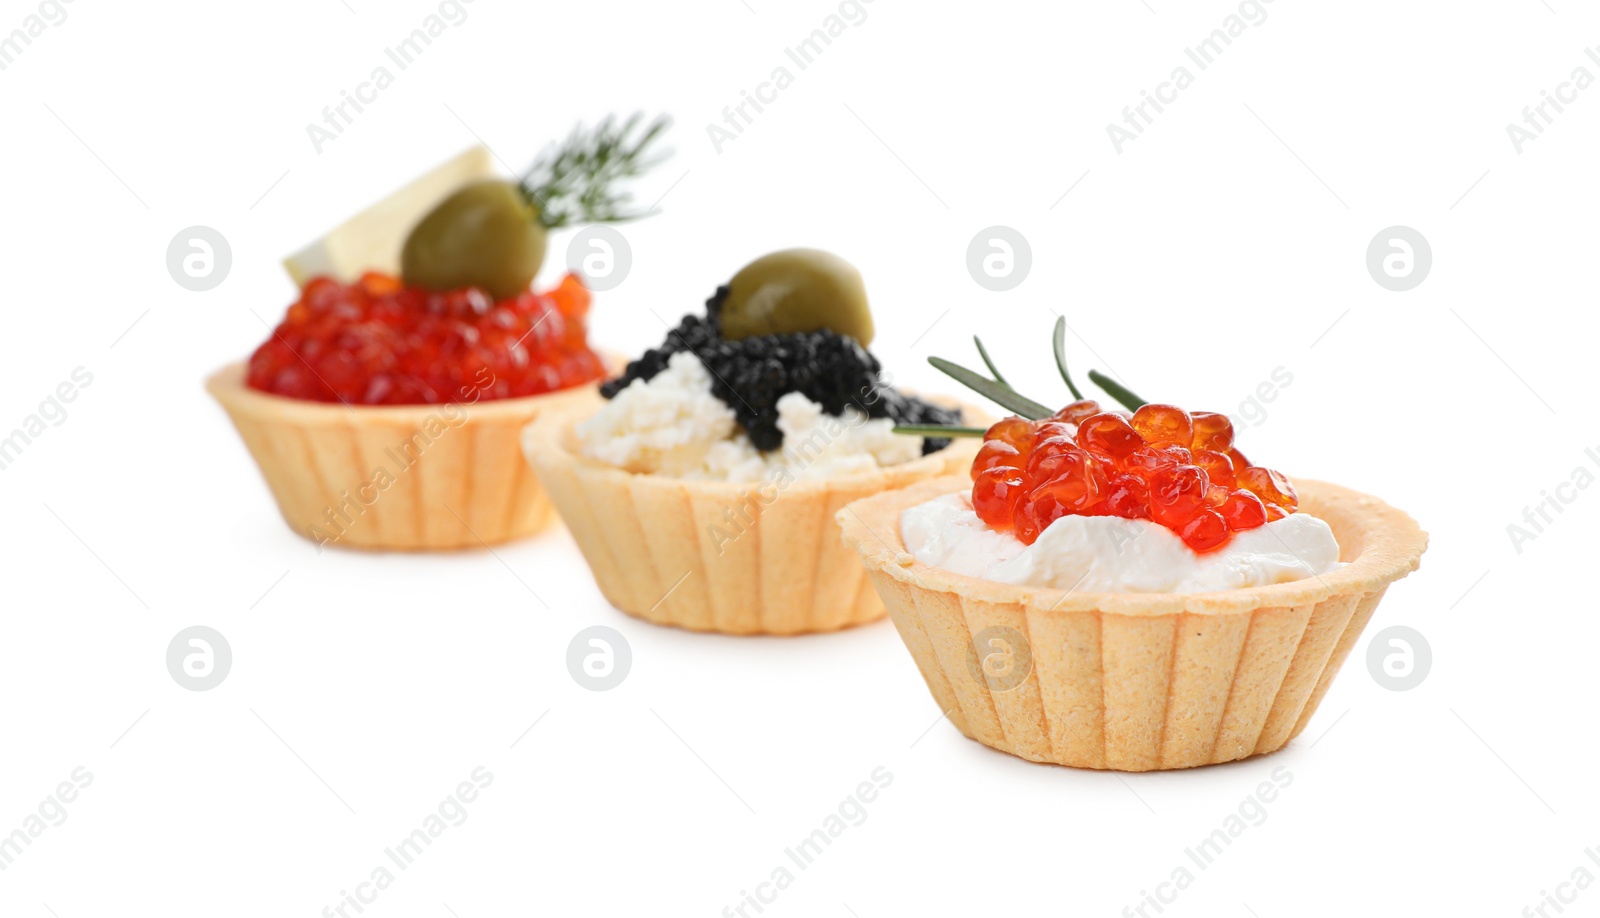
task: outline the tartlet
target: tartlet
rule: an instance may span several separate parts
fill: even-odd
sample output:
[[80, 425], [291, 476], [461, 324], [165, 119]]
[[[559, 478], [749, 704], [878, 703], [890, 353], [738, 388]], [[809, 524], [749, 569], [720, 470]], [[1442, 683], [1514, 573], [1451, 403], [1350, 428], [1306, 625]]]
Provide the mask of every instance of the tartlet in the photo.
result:
[[609, 186], [650, 166], [647, 147], [667, 127], [664, 118], [642, 128], [637, 115], [621, 124], [607, 118], [588, 133], [580, 129], [516, 180], [495, 177], [490, 152], [480, 147], [451, 160], [357, 216], [284, 262], [301, 290], [284, 318], [246, 363], [226, 366], [207, 380], [207, 389], [224, 407], [258, 464], [290, 529], [318, 544], [393, 550], [451, 549], [499, 543], [534, 533], [552, 519], [550, 504], [521, 455], [521, 431], [547, 409], [600, 403], [596, 385], [614, 368], [588, 344], [589, 291], [573, 273], [542, 294], [533, 291], [550, 231], [573, 223], [628, 220], [627, 195]]
[[[1417, 569], [1428, 537], [1409, 516], [1372, 497], [1331, 484], [1298, 480], [1302, 507], [1331, 525], [1347, 564], [1313, 578], [1236, 590], [1189, 594], [1096, 594], [1004, 584], [952, 573], [914, 560], [906, 551], [899, 525], [901, 512], [933, 497], [971, 487], [965, 475], [930, 481], [852, 503], [837, 514], [844, 541], [857, 553], [938, 705], [961, 732], [978, 742], [1029, 760], [1087, 768], [1135, 771], [1181, 768], [1236, 760], [1277, 750], [1303, 731], [1390, 584]], [[1032, 667], [1019, 684], [990, 678], [976, 667], [975, 639], [987, 628], [1007, 628], [1022, 636]]]
[[1335, 485], [1290, 479], [1244, 458], [1227, 416], [1145, 401], [1119, 383], [1091, 370], [1090, 378], [1128, 410], [1108, 410], [1082, 396], [1066, 368], [1063, 319], [1055, 329], [1056, 363], [1076, 401], [1055, 411], [1010, 389], [978, 343], [994, 380], [934, 357], [934, 365], [1017, 413], [973, 434], [985, 438], [968, 472], [856, 501], [837, 513], [845, 544], [857, 553], [938, 705], [967, 737], [1028, 760], [1088, 768], [1143, 771], [1213, 764], [1275, 751], [1303, 730], [1390, 584], [1417, 569], [1428, 538], [1410, 517], [1376, 499]]
[[693, 630], [738, 634], [794, 634], [837, 630], [881, 619], [886, 611], [868, 581], [855, 554], [840, 542], [833, 515], [849, 503], [872, 494], [943, 476], [970, 463], [973, 450], [961, 442], [903, 464], [854, 475], [791, 482], [763, 505], [758, 483], [698, 480], [630, 472], [581, 456], [574, 447], [575, 425], [593, 410], [571, 408], [548, 413], [528, 428], [523, 440], [526, 455], [586, 560], [604, 597], [616, 608], [646, 621]]
[[350, 286], [322, 277], [310, 282], [284, 322], [246, 363], [226, 367], [207, 381], [208, 391], [223, 405], [256, 460], [290, 528], [318, 545], [400, 550], [445, 549], [494, 544], [533, 533], [550, 521], [549, 504], [520, 457], [519, 433], [543, 411], [555, 406], [600, 403], [596, 387], [608, 368], [587, 343], [585, 320], [590, 296], [572, 275], [548, 294], [525, 293], [495, 304], [479, 290], [437, 295], [405, 287], [395, 278], [370, 273]]
[[830, 253], [805, 249], [771, 253], [744, 267], [707, 302], [706, 316], [686, 315], [658, 348], [649, 350], [599, 390], [609, 401], [604, 409], [552, 412], [528, 428], [523, 448], [611, 605], [631, 615], [661, 624], [734, 634], [792, 634], [835, 630], [879, 619], [885, 614], [853, 554], [840, 543], [832, 515], [856, 498], [948, 474], [970, 463], [976, 444], [899, 434], [901, 424], [976, 417], [959, 403], [924, 400], [893, 389], [866, 347], [873, 330], [859, 273]]
[[259, 467], [289, 528], [319, 544], [390, 550], [434, 550], [490, 545], [530, 535], [545, 527], [552, 518], [550, 501], [523, 459], [519, 443], [524, 429], [544, 413], [578, 405], [597, 406], [601, 401], [593, 384], [540, 395], [480, 402], [476, 404], [352, 406], [282, 397], [246, 387], [244, 362], [225, 367], [207, 380], [206, 389], [225, 409]]

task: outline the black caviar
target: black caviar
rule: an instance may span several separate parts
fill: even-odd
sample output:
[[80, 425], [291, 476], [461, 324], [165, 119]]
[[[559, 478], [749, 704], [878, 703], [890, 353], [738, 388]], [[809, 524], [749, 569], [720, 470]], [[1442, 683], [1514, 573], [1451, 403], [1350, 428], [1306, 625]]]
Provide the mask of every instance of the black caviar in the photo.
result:
[[[798, 391], [831, 415], [839, 416], [850, 405], [872, 418], [887, 418], [901, 424], [960, 424], [960, 409], [944, 408], [879, 384], [880, 363], [854, 339], [826, 330], [803, 333], [761, 336], [729, 341], [721, 337], [718, 312], [729, 291], [724, 285], [706, 302], [707, 317], [685, 316], [659, 347], [647, 351], [628, 365], [622, 375], [601, 384], [601, 394], [609, 400], [636, 379], [649, 380], [664, 370], [671, 355], [683, 350], [693, 351], [712, 374], [712, 393], [734, 411], [737, 419], [758, 451], [781, 449], [784, 436], [777, 426], [777, 400], [784, 394]], [[931, 437], [923, 439], [923, 455], [945, 448], [951, 440]]]

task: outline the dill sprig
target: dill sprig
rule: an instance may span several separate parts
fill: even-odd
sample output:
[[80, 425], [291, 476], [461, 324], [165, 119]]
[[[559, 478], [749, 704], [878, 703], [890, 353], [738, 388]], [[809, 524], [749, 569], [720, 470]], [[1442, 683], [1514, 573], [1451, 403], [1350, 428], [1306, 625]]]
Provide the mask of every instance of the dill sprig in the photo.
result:
[[579, 223], [623, 222], [651, 215], [654, 210], [631, 212], [632, 194], [618, 187], [623, 180], [638, 177], [665, 159], [666, 153], [651, 154], [649, 148], [671, 124], [667, 115], [654, 118], [636, 137], [645, 116], [637, 112], [619, 124], [611, 115], [587, 131], [579, 124], [567, 139], [542, 155], [520, 179], [521, 189], [538, 211], [538, 219], [544, 227], [552, 229]]

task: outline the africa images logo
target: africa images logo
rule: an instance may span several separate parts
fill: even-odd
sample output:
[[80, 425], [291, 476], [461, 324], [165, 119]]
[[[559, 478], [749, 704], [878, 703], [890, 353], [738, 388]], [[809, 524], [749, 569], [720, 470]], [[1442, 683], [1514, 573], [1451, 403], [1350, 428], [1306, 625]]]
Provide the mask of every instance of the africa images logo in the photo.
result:
[[367, 480], [358, 483], [353, 496], [348, 489], [339, 491], [343, 500], [336, 506], [325, 506], [323, 520], [327, 528], [314, 524], [309, 525], [306, 536], [315, 543], [318, 554], [329, 544], [339, 541], [366, 511], [378, 502], [383, 493], [398, 482], [399, 477], [416, 465], [426, 450], [450, 431], [466, 425], [469, 413], [466, 406], [476, 404], [484, 392], [494, 385], [496, 378], [487, 368], [481, 368], [470, 386], [460, 386], [461, 399], [445, 402], [408, 436], [384, 450], [384, 458], [393, 463], [394, 472], [385, 463], [375, 466]]
[[[1546, 128], [1554, 124], [1555, 116], [1565, 113], [1566, 106], [1577, 101], [1581, 92], [1594, 85], [1596, 78], [1586, 66], [1580, 65], [1571, 70], [1568, 80], [1558, 83], [1553, 93], [1547, 90], [1541, 90], [1541, 100], [1536, 104], [1524, 107], [1521, 111], [1523, 124], [1508, 123], [1506, 127], [1507, 134], [1517, 153], [1522, 154], [1527, 143], [1539, 139], [1545, 132]], [[1600, 65], [1600, 49], [1585, 47], [1583, 52], [1595, 65]]]
[[[1124, 150], [1125, 145], [1143, 135], [1147, 127], [1154, 124], [1155, 116], [1164, 112], [1166, 106], [1177, 102], [1181, 92], [1192, 86], [1197, 77], [1187, 66], [1179, 65], [1171, 71], [1167, 80], [1158, 84], [1153, 92], [1141, 90], [1139, 103], [1122, 108], [1123, 124], [1111, 122], [1106, 125], [1107, 135], [1119, 156]], [[1274, 0], [1245, 0], [1237, 5], [1237, 12], [1227, 15], [1220, 25], [1192, 47], [1184, 47], [1183, 54], [1201, 71], [1205, 71], [1233, 44], [1234, 40], [1244, 35], [1249, 28], [1262, 25], [1269, 18], [1264, 5]]]

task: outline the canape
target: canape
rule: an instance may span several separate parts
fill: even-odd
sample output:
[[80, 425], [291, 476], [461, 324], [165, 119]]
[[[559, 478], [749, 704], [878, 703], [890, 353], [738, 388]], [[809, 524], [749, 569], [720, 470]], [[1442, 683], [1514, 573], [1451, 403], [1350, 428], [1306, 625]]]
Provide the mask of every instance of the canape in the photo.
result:
[[609, 186], [651, 164], [646, 150], [666, 125], [662, 120], [641, 128], [637, 117], [619, 125], [611, 120], [573, 135], [516, 181], [495, 177], [487, 150], [477, 149], [440, 166], [285, 262], [301, 290], [286, 314], [247, 362], [223, 367], [206, 386], [226, 410], [259, 466], [289, 527], [317, 544], [393, 550], [449, 549], [499, 543], [536, 532], [552, 518], [550, 503], [521, 457], [521, 430], [547, 410], [600, 403], [596, 385], [612, 370], [588, 344], [589, 291], [571, 273], [544, 293], [531, 288], [545, 255], [547, 231], [574, 223], [629, 219], [626, 194]]
[[606, 406], [553, 413], [530, 427], [524, 443], [528, 455], [609, 602], [626, 613], [657, 623], [735, 634], [788, 634], [834, 630], [880, 619], [885, 612], [852, 554], [840, 542], [832, 514], [859, 497], [945, 475], [971, 461], [974, 443], [923, 436], [901, 425], [959, 423], [964, 409], [954, 402], [922, 399], [896, 390], [868, 349], [873, 329], [859, 272], [837, 256], [814, 250], [789, 250], [762, 257], [740, 271], [708, 301], [706, 316], [686, 315], [662, 342], [601, 387]]
[[1277, 750], [1304, 729], [1390, 584], [1416, 569], [1428, 539], [1412, 518], [1378, 500], [1332, 484], [1300, 480], [1251, 464], [1234, 444], [1232, 424], [1222, 415], [1146, 403], [1110, 380], [1106, 385], [1131, 411], [1107, 411], [1083, 398], [1054, 413], [992, 381], [954, 367], [1018, 414], [991, 425], [967, 475], [932, 480], [853, 503], [837, 514], [845, 543], [857, 552], [936, 702], [960, 731], [978, 742], [1033, 761], [1128, 771], [1180, 768], [1235, 760]]

